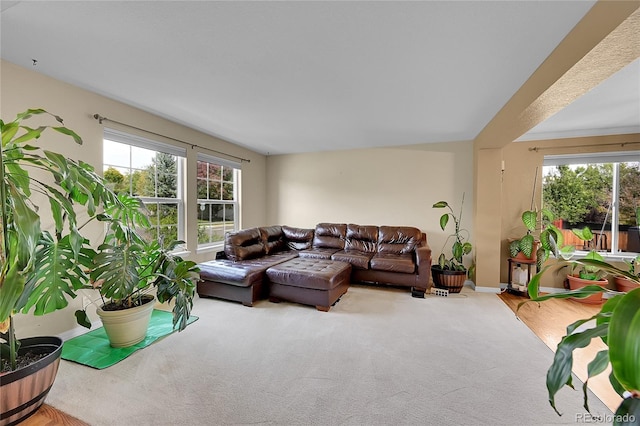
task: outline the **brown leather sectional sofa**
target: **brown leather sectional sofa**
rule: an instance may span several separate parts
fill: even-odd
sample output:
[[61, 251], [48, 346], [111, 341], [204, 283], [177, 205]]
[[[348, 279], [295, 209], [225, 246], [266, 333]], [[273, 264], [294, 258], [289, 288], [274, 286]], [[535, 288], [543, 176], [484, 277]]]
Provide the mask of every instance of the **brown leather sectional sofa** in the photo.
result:
[[[417, 228], [400, 226], [365, 226], [353, 224], [320, 223], [313, 230], [286, 226], [273, 226], [248, 229], [226, 234], [224, 251], [219, 253], [216, 260], [199, 264], [201, 279], [197, 286], [197, 292], [202, 297], [214, 297], [240, 302], [249, 307], [257, 300], [269, 297], [270, 283], [268, 269], [299, 257], [298, 264], [311, 263], [301, 259], [321, 259], [336, 263], [344, 262], [350, 266], [350, 282], [385, 284], [411, 288], [413, 297], [423, 297], [430, 280], [431, 250], [427, 243], [426, 235]], [[291, 284], [291, 280], [281, 276], [287, 269], [277, 268], [279, 272], [270, 276], [277, 276]], [[311, 267], [306, 276], [314, 273]]]

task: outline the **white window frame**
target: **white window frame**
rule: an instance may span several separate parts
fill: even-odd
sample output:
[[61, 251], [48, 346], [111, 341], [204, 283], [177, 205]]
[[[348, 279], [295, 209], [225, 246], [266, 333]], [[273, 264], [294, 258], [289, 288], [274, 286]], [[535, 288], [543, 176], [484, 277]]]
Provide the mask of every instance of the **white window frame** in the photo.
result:
[[[145, 197], [141, 196], [137, 197], [145, 204], [176, 204], [178, 217], [177, 220], [177, 239], [186, 242], [186, 233], [184, 205], [185, 205], [185, 174], [186, 148], [164, 143], [113, 129], [104, 128], [103, 140], [107, 140], [120, 143], [131, 146], [169, 154], [177, 157], [177, 179], [178, 177], [176, 198], [154, 197]], [[123, 167], [119, 165], [113, 165], [105, 163], [103, 153], [103, 170], [110, 166], [115, 167]], [[131, 169], [132, 160], [130, 157], [129, 162], [129, 168]], [[183, 246], [175, 250], [184, 250]]]
[[[585, 154], [576, 154], [548, 155], [544, 156], [543, 166], [550, 166], [588, 164], [594, 164], [613, 163], [612, 203], [611, 216], [611, 251], [599, 253], [605, 258], [621, 260], [635, 258], [638, 253], [620, 251], [618, 246], [619, 242], [618, 227], [619, 229], [619, 217], [618, 213], [619, 207], [619, 163], [636, 162], [640, 162], [640, 151], [626, 151], [622, 152], [605, 152]], [[588, 252], [583, 250], [576, 250], [576, 257], [584, 257]], [[591, 230], [595, 233], [599, 230]]]
[[[233, 169], [233, 200], [222, 200], [200, 199], [196, 189], [196, 199], [197, 209], [202, 204], [214, 204], [233, 205], [234, 209], [234, 224], [233, 231], [239, 230], [240, 206], [239, 191], [241, 167], [241, 163], [236, 162], [198, 152], [196, 161], [209, 163]], [[197, 250], [200, 251], [221, 248], [224, 244], [224, 240], [220, 241], [203, 243], [197, 242]], [[196, 183], [198, 178], [196, 176]], [[199, 224], [195, 226], [198, 228]]]

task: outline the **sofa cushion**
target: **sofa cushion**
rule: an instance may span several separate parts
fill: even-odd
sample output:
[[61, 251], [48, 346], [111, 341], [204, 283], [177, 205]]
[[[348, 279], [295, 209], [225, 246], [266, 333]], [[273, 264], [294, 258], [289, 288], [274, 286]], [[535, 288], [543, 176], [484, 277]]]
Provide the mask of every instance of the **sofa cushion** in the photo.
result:
[[230, 232], [225, 235], [225, 247], [224, 249], [227, 259], [234, 261], [246, 260], [263, 256], [265, 251], [260, 232], [257, 228], [249, 228], [251, 229], [242, 230], [234, 232]]
[[321, 259], [331, 259], [332, 255], [341, 250], [334, 248], [316, 248], [314, 247], [310, 249], [304, 250], [298, 252], [300, 258]]
[[282, 226], [282, 230], [286, 243], [290, 249], [297, 250], [303, 250], [311, 248], [313, 240], [314, 234], [314, 229], [308, 229], [298, 228], [286, 226]]
[[379, 233], [378, 226], [363, 226], [352, 224], [347, 225], [346, 235], [345, 250], [348, 251], [354, 250], [366, 253], [373, 253], [377, 252], [378, 235]]
[[294, 253], [278, 253], [278, 254], [240, 261], [234, 261], [226, 259], [221, 259], [200, 263], [198, 265], [200, 269], [200, 280], [218, 282], [240, 287], [247, 287], [263, 280], [265, 271], [270, 267], [297, 257]]
[[412, 227], [403, 227], [381, 226], [379, 228], [378, 243], [378, 252], [388, 254], [403, 254], [412, 253], [421, 242], [422, 237], [422, 233], [419, 229]]
[[347, 262], [351, 264], [354, 268], [367, 269], [369, 268], [369, 260], [373, 257], [375, 253], [367, 253], [355, 250], [343, 250], [335, 253], [331, 255], [331, 259], [337, 261]]
[[371, 258], [370, 263], [371, 270], [398, 272], [409, 273], [414, 273], [416, 268], [412, 253], [401, 254], [385, 253], [378, 253]]
[[344, 249], [347, 225], [345, 224], [325, 223], [321, 223], [316, 225], [314, 236], [313, 245], [314, 248], [327, 248]]
[[259, 230], [261, 234], [262, 242], [264, 246], [266, 254], [271, 254], [287, 250], [288, 247], [285, 241], [283, 232], [281, 226], [270, 226], [268, 227], [260, 227]]

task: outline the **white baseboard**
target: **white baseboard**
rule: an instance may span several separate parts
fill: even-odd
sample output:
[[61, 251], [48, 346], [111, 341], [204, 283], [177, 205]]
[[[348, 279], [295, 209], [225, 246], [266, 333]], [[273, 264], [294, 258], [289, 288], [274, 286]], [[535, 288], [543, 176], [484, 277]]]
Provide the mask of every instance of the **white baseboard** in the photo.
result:
[[94, 330], [102, 326], [102, 324], [100, 320], [91, 323], [92, 326], [90, 330], [86, 328], [78, 325], [72, 329], [68, 330], [57, 335], [60, 338], [64, 341], [70, 340], [72, 338], [86, 333], [91, 330]]
[[[475, 286], [475, 291], [478, 292], [489, 293], [493, 293], [498, 294], [502, 292], [502, 284], [501, 287], [491, 287]], [[506, 284], [505, 287], [503, 288], [506, 288]]]

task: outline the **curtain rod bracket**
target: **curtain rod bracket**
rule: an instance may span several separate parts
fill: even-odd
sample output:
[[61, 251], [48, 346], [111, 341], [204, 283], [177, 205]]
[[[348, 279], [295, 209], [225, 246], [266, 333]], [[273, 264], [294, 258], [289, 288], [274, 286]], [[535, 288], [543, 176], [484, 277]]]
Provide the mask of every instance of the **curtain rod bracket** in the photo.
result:
[[94, 119], [98, 120], [99, 124], [103, 124], [103, 122], [106, 118], [98, 114], [94, 114], [93, 117]]

